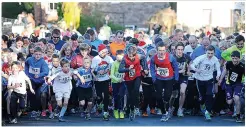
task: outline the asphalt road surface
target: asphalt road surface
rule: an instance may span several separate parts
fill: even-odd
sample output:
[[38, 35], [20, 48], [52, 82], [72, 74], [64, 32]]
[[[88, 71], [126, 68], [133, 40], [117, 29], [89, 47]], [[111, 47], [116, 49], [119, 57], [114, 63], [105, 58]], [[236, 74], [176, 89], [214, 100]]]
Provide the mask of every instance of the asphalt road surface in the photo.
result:
[[236, 123], [234, 118], [227, 116], [219, 116], [213, 117], [211, 121], [205, 121], [205, 119], [201, 116], [186, 116], [182, 118], [180, 118], [176, 116], [172, 117], [169, 121], [165, 122], [160, 122], [161, 115], [150, 115], [146, 117], [137, 116], [134, 121], [130, 121], [129, 118], [121, 119], [115, 119], [111, 117], [109, 121], [103, 121], [101, 117], [92, 116], [92, 119], [88, 121], [83, 118], [82, 118], [77, 114], [73, 115], [71, 115], [63, 117], [68, 121], [66, 122], [58, 122], [57, 118], [53, 119], [49, 119], [46, 117], [40, 117], [41, 119], [37, 121], [27, 116], [22, 116], [22, 117], [18, 119], [18, 124], [6, 124], [6, 126], [245, 126], [245, 122], [241, 123]]

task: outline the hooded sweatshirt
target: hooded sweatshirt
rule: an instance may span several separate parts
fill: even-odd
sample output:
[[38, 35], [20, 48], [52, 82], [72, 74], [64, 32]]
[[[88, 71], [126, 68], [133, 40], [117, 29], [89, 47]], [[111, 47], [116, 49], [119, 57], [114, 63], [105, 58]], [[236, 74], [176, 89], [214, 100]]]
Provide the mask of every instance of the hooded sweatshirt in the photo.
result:
[[[32, 81], [35, 83], [40, 84], [44, 83], [44, 77], [48, 75], [49, 74], [49, 70], [48, 65], [43, 58], [41, 58], [38, 60], [37, 61], [34, 57], [30, 57], [26, 60], [25, 65], [25, 72], [26, 74], [30, 79]], [[38, 75], [38, 78], [34, 78], [35, 75]]]

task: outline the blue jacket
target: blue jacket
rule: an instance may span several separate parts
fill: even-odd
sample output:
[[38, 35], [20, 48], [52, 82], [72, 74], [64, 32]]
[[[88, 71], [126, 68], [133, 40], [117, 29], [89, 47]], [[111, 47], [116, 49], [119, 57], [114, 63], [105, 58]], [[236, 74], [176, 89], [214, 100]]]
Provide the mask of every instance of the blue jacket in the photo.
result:
[[[48, 75], [49, 74], [49, 70], [48, 65], [43, 58], [42, 58], [37, 61], [36, 61], [34, 57], [30, 57], [26, 60], [25, 65], [25, 72], [26, 74], [30, 79], [32, 81], [35, 83], [39, 84], [43, 84], [44, 82], [44, 77]], [[35, 74], [36, 73], [37, 73], [39, 78], [34, 78]]]
[[51, 40], [48, 42], [55, 45], [55, 49], [59, 51], [60, 51], [62, 47], [66, 42], [62, 41], [64, 40], [59, 40], [58, 43], [55, 44], [53, 41], [54, 40]]
[[169, 59], [173, 68], [174, 74], [174, 76], [170, 78], [166, 78], [160, 77], [156, 75], [156, 73], [155, 69], [156, 71], [155, 67], [156, 69], [155, 65], [156, 67], [154, 60], [154, 56], [152, 56], [150, 63], [150, 71], [152, 78], [153, 82], [157, 80], [155, 79], [164, 80], [170, 80], [174, 78], [177, 82], [179, 79], [179, 71], [178, 64], [175, 58], [171, 53], [169, 56]]
[[[194, 60], [195, 58], [204, 54], [206, 54], [206, 50], [204, 46], [202, 45], [198, 47], [193, 51], [193, 52], [191, 56], [191, 59]], [[219, 48], [215, 46], [214, 45], [215, 51], [215, 55], [220, 61], [221, 57], [221, 52]]]

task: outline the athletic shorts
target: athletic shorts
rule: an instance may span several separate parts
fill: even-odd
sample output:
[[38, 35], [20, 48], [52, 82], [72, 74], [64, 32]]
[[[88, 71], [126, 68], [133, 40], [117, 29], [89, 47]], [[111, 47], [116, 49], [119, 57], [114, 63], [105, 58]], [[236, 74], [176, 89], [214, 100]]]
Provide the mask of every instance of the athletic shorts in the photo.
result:
[[179, 76], [179, 84], [186, 83], [184, 84], [188, 84], [188, 77], [186, 76]]
[[236, 95], [240, 97], [241, 92], [243, 85], [244, 84], [238, 84], [230, 85], [226, 84], [226, 99], [228, 100], [232, 99], [234, 95]]
[[55, 94], [56, 100], [62, 100], [62, 98], [66, 98], [69, 99], [70, 97], [71, 91], [56, 91]]
[[176, 84], [173, 85], [173, 91], [178, 90], [180, 89], [180, 85], [183, 83], [187, 84], [188, 82], [188, 77], [186, 76], [181, 76], [180, 75], [179, 80]]
[[92, 101], [93, 96], [93, 92], [91, 87], [89, 88], [87, 88], [77, 87], [77, 91], [76, 89], [77, 93], [78, 96], [79, 100], [80, 101], [85, 100]]

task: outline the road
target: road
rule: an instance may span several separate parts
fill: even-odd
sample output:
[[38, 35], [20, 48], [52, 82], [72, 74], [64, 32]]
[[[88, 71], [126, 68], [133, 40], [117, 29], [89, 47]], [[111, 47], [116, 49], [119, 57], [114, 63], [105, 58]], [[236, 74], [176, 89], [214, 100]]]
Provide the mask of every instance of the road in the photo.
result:
[[18, 124], [7, 124], [7, 126], [245, 126], [245, 123], [236, 123], [234, 118], [227, 116], [220, 116], [214, 117], [213, 116], [212, 121], [205, 121], [203, 117], [201, 116], [186, 116], [182, 118], [177, 117], [175, 116], [167, 122], [160, 122], [160, 117], [162, 116], [156, 115], [151, 115], [148, 117], [139, 117], [138, 115], [134, 121], [130, 121], [127, 117], [127, 119], [117, 119], [111, 118], [110, 121], [103, 121], [101, 117], [98, 117], [92, 116], [92, 120], [88, 121], [82, 118], [77, 114], [73, 115], [71, 115], [63, 117], [68, 121], [66, 122], [60, 122], [59, 123], [57, 119], [54, 119], [42, 118], [38, 121], [33, 120], [26, 116], [21, 117], [18, 121]]

